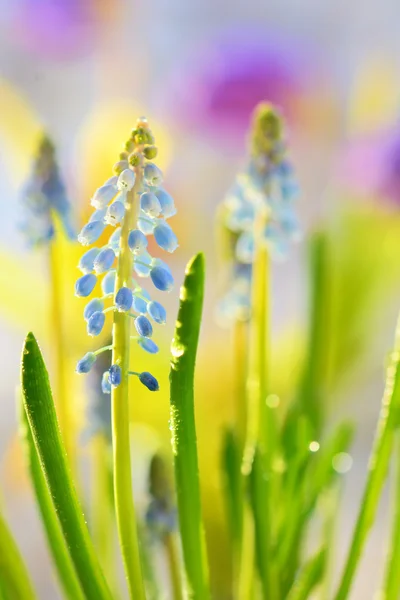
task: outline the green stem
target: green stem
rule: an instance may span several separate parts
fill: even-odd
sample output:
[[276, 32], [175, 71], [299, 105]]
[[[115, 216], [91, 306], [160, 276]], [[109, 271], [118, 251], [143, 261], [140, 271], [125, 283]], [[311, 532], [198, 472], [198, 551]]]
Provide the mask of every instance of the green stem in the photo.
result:
[[59, 255], [59, 250], [57, 238], [49, 243], [49, 263], [51, 296], [50, 301], [50, 328], [53, 338], [53, 347], [52, 347], [55, 363], [55, 395], [58, 417], [66, 450], [73, 472], [75, 471], [76, 453], [72, 415], [71, 399], [67, 397], [66, 388], [66, 383], [67, 377], [65, 371], [64, 351], [65, 341], [65, 336], [63, 335], [62, 308], [64, 304], [61, 286], [62, 269], [60, 269], [62, 261]]
[[[128, 313], [116, 311], [114, 315], [112, 364], [117, 364], [121, 367], [122, 376], [120, 386], [112, 388], [111, 398], [112, 406], [113, 462], [115, 510], [120, 544], [130, 596], [136, 600], [145, 600], [145, 593], [141, 567], [135, 510], [132, 492], [132, 481], [130, 451], [129, 422], [129, 403], [128, 399], [129, 385], [130, 343], [130, 319]], [[136, 180], [133, 189], [127, 194], [126, 211], [121, 233], [119, 258], [115, 288], [115, 294], [122, 287], [130, 284], [133, 261], [133, 257], [128, 245], [129, 230], [134, 229], [139, 208], [139, 196], [142, 185], [142, 168], [140, 164], [135, 170]]]
[[238, 600], [253, 599], [254, 592], [255, 556], [255, 542], [254, 521], [252, 512], [249, 504], [246, 500], [243, 504], [242, 517], [242, 536], [240, 549], [237, 597]]
[[384, 593], [382, 597], [386, 600], [398, 600], [400, 587], [400, 581], [399, 577], [400, 571], [400, 432], [397, 431], [395, 437], [395, 454], [394, 458], [396, 471], [395, 476], [393, 495], [393, 506], [394, 510], [393, 519], [393, 525], [391, 529], [392, 535], [388, 556], [384, 584]]
[[32, 333], [28, 333], [22, 356], [22, 385], [24, 406], [39, 459], [70, 556], [87, 600], [111, 600], [111, 594], [105, 581], [92, 544], [75, 488], [72, 481], [59, 427], [49, 383], [47, 371], [38, 345]]
[[6, 599], [35, 600], [36, 596], [26, 568], [21, 555], [14, 539], [0, 511], [0, 587]]
[[93, 461], [92, 511], [92, 526], [94, 543], [99, 556], [99, 560], [110, 584], [111, 589], [115, 592], [117, 589], [117, 578], [114, 551], [114, 512], [112, 482], [112, 453], [110, 441], [104, 434], [99, 433], [92, 439]]
[[233, 327], [234, 370], [234, 375], [235, 379], [234, 383], [235, 387], [234, 390], [236, 402], [236, 428], [241, 454], [243, 453], [246, 431], [247, 410], [246, 401], [246, 385], [247, 367], [248, 345], [248, 324], [246, 321], [236, 320]]
[[178, 549], [176, 537], [174, 533], [167, 533], [164, 537], [163, 542], [168, 564], [168, 568], [170, 576], [171, 588], [172, 594], [171, 598], [174, 600], [183, 600], [182, 585], [181, 571], [180, 569]]
[[180, 294], [180, 305], [174, 337], [171, 347], [172, 355], [170, 377], [170, 421], [171, 439], [174, 462], [178, 511], [184, 563], [189, 598], [197, 600], [206, 600], [210, 599], [204, 530], [201, 509], [200, 489], [194, 407], [194, 373], [202, 310], [204, 289], [204, 256], [199, 254], [187, 264], [185, 281]]
[[344, 600], [348, 597], [357, 567], [370, 529], [374, 521], [379, 501], [386, 478], [393, 445], [394, 433], [399, 424], [400, 398], [400, 369], [399, 365], [400, 339], [400, 318], [396, 330], [395, 351], [392, 355], [392, 361], [387, 370], [386, 384], [382, 403], [381, 412], [373, 448], [369, 463], [369, 470], [362, 501], [349, 550], [335, 600]]
[[61, 528], [59, 523], [39, 460], [22, 400], [18, 398], [20, 430], [31, 480], [33, 485], [36, 499], [45, 531], [48, 545], [50, 549], [58, 575], [61, 584], [66, 598], [73, 600], [84, 600], [84, 596], [71, 559], [66, 547]]

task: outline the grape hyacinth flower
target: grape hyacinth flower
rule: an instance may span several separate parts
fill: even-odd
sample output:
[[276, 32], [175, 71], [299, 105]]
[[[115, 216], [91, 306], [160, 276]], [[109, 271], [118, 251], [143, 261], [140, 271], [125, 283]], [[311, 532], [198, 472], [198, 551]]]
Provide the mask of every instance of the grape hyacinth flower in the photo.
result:
[[[141, 349], [153, 355], [159, 349], [152, 339], [153, 329], [150, 318], [157, 324], [165, 323], [165, 311], [161, 304], [152, 302], [150, 295], [138, 281], [137, 277], [150, 279], [158, 290], [170, 291], [174, 283], [170, 269], [162, 260], [153, 258], [148, 251], [147, 237], [157, 230], [156, 243], [170, 253], [177, 247], [176, 237], [166, 221], [175, 212], [172, 200], [162, 187], [163, 174], [153, 161], [157, 154], [154, 137], [146, 119], [141, 118], [114, 167], [114, 174], [94, 194], [91, 200], [95, 212], [77, 237], [83, 246], [89, 246], [96, 242], [98, 246], [93, 254], [85, 254], [78, 267], [85, 273], [77, 280], [75, 289], [78, 296], [89, 296], [100, 278], [103, 295], [89, 301], [84, 310], [89, 335], [97, 335], [105, 328], [105, 315], [110, 311], [113, 315], [112, 343], [86, 356], [78, 362], [77, 372], [87, 372], [94, 363], [93, 358], [108, 350], [112, 351], [111, 366], [103, 374], [101, 382], [102, 393], [111, 394], [114, 495], [119, 539], [131, 597], [144, 598], [132, 488], [129, 442], [129, 412], [128, 397], [129, 377], [133, 376], [149, 391], [154, 392], [160, 389], [157, 380], [151, 373], [130, 370], [131, 342], [135, 341]], [[100, 248], [99, 240], [107, 226], [116, 227], [106, 244]], [[159, 192], [164, 201], [156, 198]]]
[[66, 192], [65, 186], [60, 175], [56, 160], [54, 144], [46, 137], [42, 137], [30, 177], [22, 192], [23, 220], [20, 226], [28, 241], [29, 245], [36, 246], [48, 243], [55, 237], [55, 216], [60, 220], [65, 233], [69, 239], [75, 239], [76, 235], [71, 218], [71, 207]]
[[[176, 236], [166, 220], [176, 212], [172, 197], [161, 187], [163, 180], [162, 172], [148, 157], [154, 158], [156, 154], [153, 137], [146, 120], [141, 120], [120, 156], [120, 160], [114, 167], [115, 175], [105, 182], [93, 195], [91, 203], [96, 210], [79, 234], [78, 239], [85, 247], [99, 241], [107, 225], [120, 226], [111, 235], [107, 244], [101, 248], [92, 246], [81, 258], [79, 268], [83, 274], [76, 283], [76, 295], [85, 297], [91, 294], [100, 275], [104, 275], [102, 282], [103, 298], [91, 300], [84, 310], [84, 317], [87, 322], [89, 335], [98, 335], [103, 329], [106, 312], [122, 313], [127, 324], [132, 322], [137, 333], [136, 339], [140, 347], [151, 354], [159, 350], [155, 343], [148, 343], [154, 330], [149, 319], [160, 325], [166, 322], [165, 308], [158, 302], [152, 301], [150, 296], [135, 279], [133, 275], [150, 278], [156, 288], [163, 291], [171, 291], [173, 284], [173, 277], [167, 265], [158, 259], [153, 259], [147, 250], [148, 237], [151, 233], [159, 247], [168, 252], [172, 252], [179, 246]], [[119, 386], [119, 378], [111, 375], [120, 364], [113, 364], [108, 374], [103, 377], [103, 388], [112, 389], [107, 385], [110, 378], [113, 386]], [[137, 378], [149, 390], [157, 390], [159, 385], [144, 373]], [[106, 309], [104, 304], [113, 294], [114, 304]]]
[[290, 242], [299, 240], [300, 230], [294, 208], [294, 202], [298, 193], [298, 186], [294, 176], [294, 170], [287, 156], [287, 147], [284, 137], [282, 118], [278, 111], [271, 105], [265, 103], [258, 106], [255, 112], [253, 126], [250, 155], [246, 165], [238, 174], [234, 183], [220, 207], [219, 216], [221, 228], [225, 239], [225, 255], [228, 259], [230, 276], [228, 285], [229, 289], [219, 305], [218, 314], [222, 320], [248, 320], [251, 311], [250, 300], [252, 280], [252, 268], [254, 260], [256, 244], [265, 246], [272, 258], [280, 259], [286, 255]]

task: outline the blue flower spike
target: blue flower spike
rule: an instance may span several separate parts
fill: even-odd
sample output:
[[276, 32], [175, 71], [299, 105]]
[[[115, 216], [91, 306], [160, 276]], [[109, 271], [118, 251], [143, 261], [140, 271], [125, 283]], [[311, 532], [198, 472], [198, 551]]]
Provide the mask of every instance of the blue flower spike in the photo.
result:
[[[290, 243], [299, 239], [299, 227], [294, 205], [298, 190], [293, 167], [288, 157], [283, 118], [274, 106], [262, 102], [255, 110], [251, 135], [251, 144], [247, 161], [242, 170], [238, 173], [231, 189], [226, 196], [220, 208], [220, 225], [225, 238], [233, 242], [227, 268], [230, 272], [229, 287], [218, 308], [218, 313], [224, 321], [241, 320], [248, 320], [250, 316], [251, 272], [254, 259], [256, 242], [266, 247], [272, 259], [282, 259], [287, 253]], [[245, 268], [248, 272], [243, 276]]]
[[[174, 282], [170, 267], [160, 259], [153, 257], [149, 251], [149, 236], [153, 235], [156, 243], [161, 249], [169, 253], [174, 252], [178, 246], [178, 240], [167, 220], [177, 214], [173, 198], [163, 187], [163, 173], [153, 161], [157, 154], [154, 138], [146, 119], [142, 118], [138, 122], [117, 162], [113, 167], [114, 173], [92, 196], [91, 203], [95, 210], [77, 237], [83, 246], [89, 246], [96, 243], [108, 226], [117, 227], [108, 234], [108, 242], [101, 248], [92, 248], [85, 252], [79, 262], [79, 268], [83, 274], [76, 282], [75, 290], [77, 296], [88, 297], [93, 292], [99, 275], [102, 294], [88, 301], [83, 311], [89, 336], [99, 336], [106, 329], [106, 313], [111, 311], [114, 321], [112, 332], [124, 329], [145, 353], [154, 354], [160, 350], [153, 340], [153, 328], [166, 323], [166, 310], [160, 303], [152, 299], [150, 294], [142, 285], [138, 278], [148, 278], [157, 290], [170, 291]], [[115, 388], [126, 383], [126, 375], [135, 374], [150, 391], [158, 391], [158, 381], [149, 373], [124, 372], [129, 362], [130, 347], [118, 350], [121, 345], [113, 340], [110, 345], [88, 354], [78, 363], [77, 372], [88, 372], [97, 354], [107, 350], [112, 350], [111, 368], [103, 374], [101, 387], [104, 394], [117, 394]]]
[[67, 192], [58, 167], [54, 145], [48, 137], [44, 136], [40, 141], [29, 178], [21, 194], [21, 201], [23, 212], [23, 216], [20, 228], [25, 236], [29, 246], [37, 246], [50, 243], [55, 236], [56, 232], [54, 218], [56, 214], [68, 239], [76, 239], [76, 231], [72, 219], [71, 206], [67, 196]]

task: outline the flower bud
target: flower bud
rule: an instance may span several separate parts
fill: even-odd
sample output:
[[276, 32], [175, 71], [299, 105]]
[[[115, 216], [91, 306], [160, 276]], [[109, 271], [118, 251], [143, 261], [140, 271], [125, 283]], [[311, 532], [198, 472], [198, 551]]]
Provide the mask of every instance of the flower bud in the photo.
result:
[[110, 367], [109, 372], [109, 379], [110, 383], [113, 387], [117, 387], [120, 385], [122, 376], [121, 370], [120, 366], [115, 364]]
[[144, 192], [140, 198], [140, 206], [142, 211], [147, 215], [153, 217], [157, 217], [161, 212], [161, 205], [156, 195], [151, 192]]
[[116, 195], [117, 191], [114, 185], [106, 184], [97, 189], [93, 196], [91, 200], [91, 205], [98, 209], [102, 209], [106, 207]]
[[139, 378], [140, 382], [151, 391], [158, 391], [159, 389], [159, 385], [157, 379], [152, 375], [148, 372], [144, 372], [140, 373]]
[[133, 254], [139, 254], [147, 248], [148, 243], [147, 239], [143, 233], [140, 230], [136, 229], [130, 231], [128, 238], [128, 243], [129, 247]]
[[159, 302], [155, 301], [150, 301], [147, 305], [147, 310], [148, 314], [152, 317], [155, 322], [159, 324], [165, 324], [166, 322], [166, 311], [165, 309]]
[[87, 331], [88, 335], [92, 336], [96, 336], [100, 334], [103, 328], [105, 321], [105, 316], [103, 312], [97, 311], [90, 316], [87, 325]]
[[172, 289], [174, 281], [172, 275], [168, 270], [160, 266], [156, 266], [151, 269], [150, 274], [152, 281], [156, 288], [162, 291], [169, 291]]
[[126, 287], [121, 287], [118, 291], [115, 298], [115, 303], [120, 313], [121, 312], [126, 312], [130, 310], [132, 305], [133, 297], [133, 293], [131, 289]]
[[115, 258], [115, 254], [113, 248], [105, 248], [99, 252], [94, 261], [94, 269], [97, 274], [103, 273], [109, 270], [112, 266], [114, 262]]
[[86, 252], [80, 259], [78, 266], [82, 273], [86, 274], [87, 273], [91, 273], [94, 269], [94, 262], [100, 251], [100, 249], [96, 248], [92, 248]]
[[103, 232], [105, 227], [103, 221], [93, 221], [86, 224], [82, 229], [78, 236], [78, 240], [82, 245], [87, 246], [92, 244], [97, 241]]
[[149, 320], [144, 315], [140, 315], [134, 320], [135, 327], [139, 335], [142, 337], [150, 338], [152, 336], [153, 330], [152, 326]]
[[92, 292], [96, 284], [97, 280], [96, 275], [89, 273], [91, 274], [86, 274], [81, 277], [76, 281], [75, 288], [75, 295], [79, 297], [85, 297], [89, 296]]
[[178, 241], [176, 236], [171, 227], [165, 222], [161, 221], [154, 229], [154, 237], [157, 244], [163, 249], [171, 253], [175, 251], [178, 246]]
[[76, 368], [76, 372], [80, 374], [84, 374], [89, 372], [96, 361], [96, 356], [93, 352], [88, 352], [83, 358], [78, 361]]

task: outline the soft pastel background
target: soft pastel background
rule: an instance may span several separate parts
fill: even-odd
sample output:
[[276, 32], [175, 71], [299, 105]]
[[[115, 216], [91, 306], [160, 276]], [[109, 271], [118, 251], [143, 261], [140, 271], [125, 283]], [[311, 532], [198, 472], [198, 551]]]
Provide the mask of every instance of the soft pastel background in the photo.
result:
[[[0, 0], [0, 361], [2, 382], [0, 404], [0, 479], [5, 511], [31, 571], [41, 599], [57, 599], [46, 548], [16, 440], [15, 394], [22, 341], [28, 329], [35, 331], [52, 366], [47, 322], [48, 284], [45, 253], [28, 251], [18, 230], [20, 189], [27, 176], [40, 131], [44, 129], [53, 137], [78, 221], [82, 221], [92, 191], [111, 175], [111, 167], [137, 116], [148, 115], [160, 148], [160, 165], [165, 168], [167, 186], [180, 210], [173, 223], [181, 242], [171, 264], [178, 283], [182, 280], [185, 263], [196, 250], [205, 250], [208, 270], [204, 321], [199, 358], [197, 401], [198, 432], [205, 512], [215, 598], [225, 599], [229, 565], [223, 507], [219, 499], [219, 442], [222, 426], [232, 418], [230, 334], [215, 325], [213, 311], [220, 289], [212, 220], [217, 206], [245, 155], [245, 134], [251, 110], [258, 101], [268, 98], [282, 107], [289, 124], [292, 152], [302, 189], [299, 209], [306, 239], [292, 251], [289, 261], [275, 266], [273, 299], [274, 385], [285, 401], [295, 383], [304, 341], [307, 311], [306, 240], [315, 228], [326, 227], [331, 232], [335, 293], [333, 297], [333, 348], [326, 402], [332, 424], [345, 414], [358, 422], [352, 469], [347, 476], [337, 539], [337, 559], [339, 566], [347, 546], [361, 491], [383, 384], [383, 369], [400, 303], [400, 122], [400, 40], [398, 29], [400, 10], [396, 0], [305, 1], [287, 0], [229, 2], [222, 0]], [[161, 380], [162, 392], [154, 396], [132, 384], [135, 477], [138, 489], [144, 489], [145, 458], [154, 447], [168, 448], [168, 348], [177, 307], [176, 291], [168, 299], [169, 323], [160, 336], [162, 351], [151, 367]], [[66, 351], [71, 362], [70, 389], [78, 422], [84, 422], [84, 383], [74, 373], [73, 363], [90, 345], [81, 316], [82, 303], [72, 295], [79, 249], [66, 245], [62, 250], [65, 281]], [[352, 593], [352, 599], [369, 599], [381, 573], [389, 500], [386, 494]], [[82, 444], [82, 472], [87, 471], [90, 444]], [[138, 503], [144, 507], [143, 492]]]

